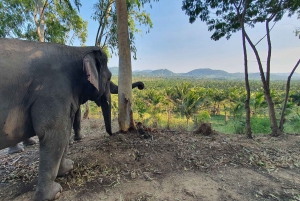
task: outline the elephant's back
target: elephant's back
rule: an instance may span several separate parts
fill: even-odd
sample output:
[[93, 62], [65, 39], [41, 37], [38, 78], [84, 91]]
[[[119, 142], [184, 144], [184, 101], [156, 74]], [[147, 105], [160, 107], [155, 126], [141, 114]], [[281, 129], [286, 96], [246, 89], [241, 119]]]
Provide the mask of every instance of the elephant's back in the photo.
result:
[[19, 62], [23, 64], [24, 67], [24, 61], [28, 61], [41, 59], [45, 59], [49, 56], [56, 56], [56, 58], [61, 56], [71, 51], [69, 50], [73, 48], [67, 46], [53, 43], [45, 43], [15, 39], [0, 39], [0, 45], [1, 47], [0, 52], [0, 56], [1, 60], [9, 60], [13, 59], [12, 63], [13, 62]]
[[85, 53], [99, 48], [94, 46], [82, 47], [78, 47], [63, 45], [55, 43], [42, 42], [30, 41], [15, 39], [0, 38], [0, 58], [11, 57], [25, 57], [28, 59], [32, 59], [43, 58], [47, 56], [66, 57], [81, 57], [85, 55]]

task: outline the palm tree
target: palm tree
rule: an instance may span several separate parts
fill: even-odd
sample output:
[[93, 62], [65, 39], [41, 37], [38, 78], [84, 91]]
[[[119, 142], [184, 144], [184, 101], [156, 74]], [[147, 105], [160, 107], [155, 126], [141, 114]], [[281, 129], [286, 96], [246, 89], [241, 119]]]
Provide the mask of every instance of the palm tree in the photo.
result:
[[220, 115], [220, 103], [226, 99], [226, 97], [225, 92], [221, 89], [215, 89], [213, 90], [209, 90], [209, 95], [211, 99], [212, 100], [214, 105], [213, 106], [213, 111], [215, 115]]
[[244, 109], [245, 104], [244, 103], [246, 99], [246, 93], [244, 89], [240, 88], [231, 88], [229, 92], [230, 107], [230, 111], [231, 115], [233, 115], [234, 124], [235, 132], [238, 133], [244, 133], [245, 131], [246, 126], [244, 121], [242, 120], [242, 116]]
[[267, 106], [265, 100], [264, 95], [265, 94], [261, 91], [257, 92], [252, 94], [251, 103], [253, 107], [253, 114], [255, 115], [259, 112], [257, 111], [260, 107], [261, 108], [265, 106]]
[[193, 88], [192, 87], [184, 96], [180, 107], [183, 113], [186, 118], [187, 126], [189, 125], [189, 121], [190, 119], [198, 110], [199, 105], [202, 103], [204, 99], [204, 95], [202, 95], [206, 92], [198, 93], [201, 91], [198, 91]]

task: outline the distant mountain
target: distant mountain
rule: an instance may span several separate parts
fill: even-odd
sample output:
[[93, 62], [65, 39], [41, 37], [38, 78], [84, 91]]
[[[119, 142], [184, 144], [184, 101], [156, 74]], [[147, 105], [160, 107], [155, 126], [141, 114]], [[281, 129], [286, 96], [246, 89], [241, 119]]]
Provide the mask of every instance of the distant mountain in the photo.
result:
[[118, 67], [110, 67], [109, 70], [111, 71], [112, 75], [118, 75], [119, 69]]
[[208, 68], [205, 68], [201, 69], [196, 69], [191, 71], [187, 73], [182, 73], [181, 75], [183, 76], [194, 77], [205, 78], [203, 77], [210, 78], [225, 78], [230, 77], [230, 74], [228, 72], [221, 70], [213, 70]]
[[187, 73], [184, 73], [184, 75], [191, 76], [199, 76], [214, 75], [228, 76], [229, 74], [228, 72], [221, 70], [213, 70], [208, 68], [204, 68], [202, 69], [196, 69], [191, 71]]
[[[151, 70], [149, 70], [133, 71], [133, 76], [146, 77], [183, 77], [203, 78], [212, 79], [244, 79], [244, 73], [229, 73], [223, 70], [215, 70], [207, 68], [203, 68], [201, 69], [197, 69], [190, 71], [186, 73], [175, 73], [167, 69]], [[271, 79], [274, 80], [287, 80], [288, 77], [290, 73], [272, 73], [271, 75]], [[249, 79], [256, 80], [260, 80], [260, 73], [249, 73]], [[113, 75], [118, 75], [118, 67], [112, 67], [110, 68], [109, 68]], [[292, 79], [293, 80], [300, 80], [300, 74], [298, 73], [294, 73]]]
[[172, 71], [165, 69], [158, 69], [160, 70], [155, 70], [151, 72], [149, 72], [149, 74], [154, 76], [161, 77], [165, 77], [176, 76], [176, 73], [173, 73]]
[[137, 71], [132, 71], [136, 73], [142, 72], [146, 73], [144, 72], [149, 73], [153, 71], [154, 70], [135, 70]]

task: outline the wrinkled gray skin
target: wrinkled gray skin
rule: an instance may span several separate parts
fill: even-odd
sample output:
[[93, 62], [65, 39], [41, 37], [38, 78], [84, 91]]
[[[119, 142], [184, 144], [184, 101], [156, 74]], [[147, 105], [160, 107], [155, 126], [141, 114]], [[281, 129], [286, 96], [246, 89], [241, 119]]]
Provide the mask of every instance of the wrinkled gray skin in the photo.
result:
[[79, 110], [80, 104], [84, 103], [88, 100], [94, 101], [98, 106], [101, 106], [107, 132], [111, 135], [111, 114], [110, 83], [111, 73], [107, 66], [107, 56], [99, 47], [72, 47], [56, 44], [24, 41], [13, 39], [0, 39], [0, 142], [0, 149], [15, 145], [18, 143], [35, 135], [39, 137], [40, 149], [39, 174], [34, 200], [52, 200], [58, 198], [62, 190], [61, 185], [53, 181], [57, 176], [63, 175], [73, 168], [73, 163], [70, 159], [66, 159], [71, 130], [75, 117], [75, 113]]
[[[81, 111], [80, 109], [75, 113], [75, 117], [73, 125], [74, 135], [74, 141], [81, 140], [83, 137], [80, 131], [81, 131]], [[118, 86], [116, 85], [111, 81], [110, 84], [110, 90], [111, 94], [118, 94]], [[144, 89], [144, 83], [139, 81], [132, 84], [132, 89], [136, 87], [140, 90]]]

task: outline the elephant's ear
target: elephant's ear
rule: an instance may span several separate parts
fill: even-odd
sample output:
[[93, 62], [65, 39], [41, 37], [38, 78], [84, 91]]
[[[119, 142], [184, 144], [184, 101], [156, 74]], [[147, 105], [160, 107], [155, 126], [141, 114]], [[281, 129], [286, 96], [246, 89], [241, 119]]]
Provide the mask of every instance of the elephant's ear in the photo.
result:
[[99, 92], [99, 80], [98, 78], [99, 74], [97, 68], [95, 59], [89, 54], [87, 54], [83, 59], [83, 68], [85, 73], [86, 73], [87, 79]]

